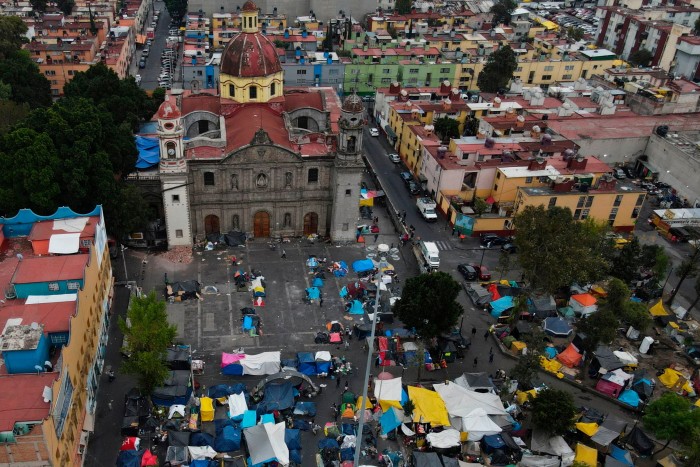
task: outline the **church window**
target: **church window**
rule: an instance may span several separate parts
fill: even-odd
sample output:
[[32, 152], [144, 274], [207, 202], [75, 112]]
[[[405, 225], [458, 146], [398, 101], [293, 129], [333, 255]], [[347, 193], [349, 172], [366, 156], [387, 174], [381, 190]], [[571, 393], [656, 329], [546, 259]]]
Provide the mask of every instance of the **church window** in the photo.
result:
[[256, 186], [259, 188], [264, 188], [267, 186], [268, 182], [267, 177], [264, 173], [259, 173], [256, 179]]
[[276, 83], [272, 82], [271, 85], [270, 90], [271, 96], [274, 96], [276, 93]]
[[204, 184], [204, 185], [209, 186], [214, 186], [215, 184], [215, 177], [213, 172], [204, 172], [203, 176]]
[[249, 98], [252, 99], [257, 99], [257, 86], [251, 86], [249, 89]]
[[293, 180], [293, 176], [292, 172], [286, 172], [285, 175], [285, 187], [291, 187], [292, 185]]
[[172, 195], [172, 202], [175, 203], [179, 203], [180, 201], [180, 196], [178, 195]]
[[183, 230], [181, 229], [176, 229], [175, 234], [176, 232], [176, 238], [182, 238], [183, 236]]
[[352, 194], [352, 190], [350, 189], [346, 189], [345, 191], [345, 195], [346, 197], [350, 197]]
[[310, 168], [308, 172], [308, 183], [316, 183], [318, 182], [319, 174], [318, 168]]
[[240, 219], [238, 215], [233, 215], [232, 220], [232, 229], [235, 230], [240, 230]]
[[229, 93], [230, 97], [235, 97], [235, 85], [231, 84], [229, 84]]

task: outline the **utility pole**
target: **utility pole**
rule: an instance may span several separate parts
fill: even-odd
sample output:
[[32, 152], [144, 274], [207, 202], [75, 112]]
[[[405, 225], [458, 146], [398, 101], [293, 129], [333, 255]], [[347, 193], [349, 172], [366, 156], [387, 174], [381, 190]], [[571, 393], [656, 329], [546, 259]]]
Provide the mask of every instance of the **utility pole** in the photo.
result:
[[368, 350], [363, 390], [362, 403], [360, 409], [360, 413], [358, 431], [353, 465], [360, 466], [361, 448], [363, 437], [363, 430], [365, 422], [365, 407], [368, 395], [368, 389], [370, 372], [372, 367], [372, 358], [374, 345], [376, 325], [379, 311], [380, 295], [381, 287], [383, 283], [383, 273], [378, 276], [377, 291], [372, 322], [371, 332]]
[[122, 243], [121, 248], [121, 250], [123, 262], [125, 277], [124, 281], [127, 282], [128, 282], [128, 275], [126, 263], [125, 258], [125, 250], [127, 249]]

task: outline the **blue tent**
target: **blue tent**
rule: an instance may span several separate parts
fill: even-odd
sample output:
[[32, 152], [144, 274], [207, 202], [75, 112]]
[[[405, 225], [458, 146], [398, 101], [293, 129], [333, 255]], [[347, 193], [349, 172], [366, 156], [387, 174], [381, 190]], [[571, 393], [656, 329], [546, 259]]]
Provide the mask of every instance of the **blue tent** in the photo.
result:
[[316, 287], [311, 287], [306, 289], [307, 297], [312, 300], [316, 300], [319, 299], [320, 295], [320, 290]]
[[244, 392], [246, 388], [244, 384], [239, 383], [232, 385], [228, 385], [222, 384], [209, 387], [208, 392], [209, 397], [216, 399], [219, 398], [226, 397], [232, 394], [238, 394]]
[[314, 257], [310, 257], [307, 261], [307, 266], [311, 268], [317, 268], [319, 264], [317, 259]]
[[330, 360], [325, 360], [319, 359], [315, 362], [316, 366], [316, 370], [317, 374], [327, 374], [330, 372], [331, 362]]
[[348, 291], [347, 286], [343, 286], [340, 291], [339, 294], [340, 297], [343, 298], [347, 297], [349, 292]]
[[402, 422], [397, 416], [396, 411], [394, 407], [390, 407], [380, 418], [381, 430], [382, 434], [386, 435], [388, 433], [400, 426]]
[[348, 268], [347, 264], [343, 261], [339, 261], [340, 268], [333, 271], [334, 276], [337, 277], [342, 277], [346, 276], [348, 272]]
[[234, 424], [232, 420], [228, 418], [223, 418], [225, 419], [216, 419], [214, 420], [215, 426], [215, 432], [218, 437], [226, 426], [234, 426]]
[[253, 329], [254, 326], [252, 317], [250, 315], [246, 315], [243, 319], [243, 323], [242, 327], [243, 331], [247, 331], [251, 329]]
[[611, 450], [609, 456], [618, 461], [622, 463], [630, 466], [634, 465], [631, 455], [628, 451], [617, 446], [613, 444], [610, 444]]
[[285, 429], [285, 443], [289, 450], [299, 450], [302, 448], [300, 440], [300, 430], [296, 429]]
[[281, 384], [269, 384], [264, 387], [264, 397], [262, 401], [258, 406], [257, 413], [269, 413], [275, 410], [281, 411], [294, 406], [294, 388], [291, 383], [287, 382]]
[[545, 332], [549, 335], [556, 337], [567, 337], [574, 331], [568, 321], [563, 318], [559, 317], [549, 317], [544, 320], [543, 328]]
[[313, 280], [312, 285], [314, 287], [322, 287], [324, 286], [324, 282], [322, 278], [318, 277], [317, 277]]
[[330, 438], [322, 438], [318, 443], [318, 448], [319, 450], [328, 449], [339, 449], [339, 445], [336, 439]]
[[243, 414], [243, 418], [241, 424], [241, 428], [243, 429], [251, 427], [256, 425], [257, 419], [257, 412], [254, 410], [248, 410]]
[[289, 457], [290, 461], [295, 463], [298, 465], [303, 465], [302, 462], [301, 450], [291, 450], [290, 448], [289, 453]]
[[200, 459], [202, 460], [195, 460], [191, 461], [190, 466], [191, 467], [218, 467], [219, 464], [214, 460]]
[[135, 166], [138, 169], [145, 169], [157, 165], [160, 159], [159, 144], [158, 138], [135, 136], [135, 140], [138, 153], [138, 157]]
[[617, 399], [630, 406], [635, 408], [639, 406], [640, 402], [640, 398], [638, 393], [632, 390], [624, 390]]
[[117, 467], [141, 467], [141, 459], [145, 451], [141, 450], [140, 451], [134, 450], [127, 450], [125, 451], [120, 451], [116, 463]]
[[353, 300], [349, 310], [348, 310], [350, 314], [361, 315], [365, 314], [364, 313], [364, 309], [362, 304], [363, 303], [358, 300]]
[[313, 353], [309, 352], [298, 352], [297, 356], [299, 364], [297, 369], [301, 373], [308, 376], [312, 376], [317, 374], [315, 358]]
[[261, 416], [260, 423], [263, 424], [267, 423], [274, 424], [275, 422], [274, 415], [271, 413], [266, 413]]
[[189, 446], [197, 446], [201, 447], [206, 446], [214, 446], [214, 438], [211, 434], [204, 432], [193, 432], [190, 437]]
[[555, 357], [558, 353], [555, 347], [546, 347], [544, 351], [545, 355], [546, 353], [547, 358], [551, 359]]
[[500, 317], [503, 312], [513, 307], [513, 296], [504, 296], [496, 300], [489, 303], [492, 309], [491, 315], [496, 318]]
[[366, 259], [362, 260], [358, 260], [352, 263], [352, 267], [355, 273], [360, 273], [370, 271], [375, 268], [373, 261], [370, 259]]
[[297, 401], [294, 407], [294, 415], [299, 415], [313, 417], [315, 416], [317, 411], [315, 402]]
[[214, 443], [213, 449], [218, 452], [227, 452], [239, 450], [241, 446], [241, 430], [237, 429], [232, 426], [225, 426], [217, 436]]
[[497, 449], [501, 449], [506, 445], [503, 439], [500, 435], [496, 434], [497, 435], [487, 435], [482, 438], [482, 445], [485, 451], [490, 454]]

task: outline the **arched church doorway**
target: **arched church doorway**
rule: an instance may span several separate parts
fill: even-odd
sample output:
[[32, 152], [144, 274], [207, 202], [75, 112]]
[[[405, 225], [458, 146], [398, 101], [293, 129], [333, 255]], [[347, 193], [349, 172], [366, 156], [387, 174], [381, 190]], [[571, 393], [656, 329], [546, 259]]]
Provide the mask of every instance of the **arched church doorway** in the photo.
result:
[[218, 216], [214, 215], [209, 215], [205, 217], [205, 234], [207, 235], [212, 234], [216, 234], [220, 233], [220, 221]]
[[270, 216], [268, 212], [262, 211], [257, 211], [254, 216], [254, 235], [256, 238], [263, 237], [270, 237]]
[[318, 233], [318, 215], [314, 212], [309, 212], [304, 217], [304, 235], [309, 235]]

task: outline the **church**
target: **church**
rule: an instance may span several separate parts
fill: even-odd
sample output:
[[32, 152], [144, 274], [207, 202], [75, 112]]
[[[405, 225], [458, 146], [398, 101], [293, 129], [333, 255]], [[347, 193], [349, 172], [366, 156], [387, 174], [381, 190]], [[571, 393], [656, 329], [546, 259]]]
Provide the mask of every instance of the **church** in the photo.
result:
[[215, 93], [206, 92], [194, 83], [191, 90], [169, 92], [155, 116], [160, 156], [158, 172], [169, 247], [201, 242], [210, 234], [241, 231], [254, 238], [285, 237], [319, 234], [340, 242], [354, 241], [362, 170], [362, 140], [366, 117], [361, 99], [353, 94], [341, 101], [332, 88], [284, 88], [283, 72], [275, 46], [266, 35], [258, 31], [258, 7], [248, 0], [242, 8], [242, 31], [226, 45], [221, 62], [219, 86]]

